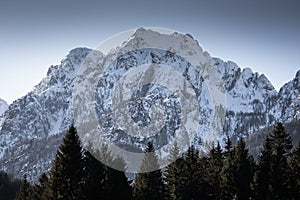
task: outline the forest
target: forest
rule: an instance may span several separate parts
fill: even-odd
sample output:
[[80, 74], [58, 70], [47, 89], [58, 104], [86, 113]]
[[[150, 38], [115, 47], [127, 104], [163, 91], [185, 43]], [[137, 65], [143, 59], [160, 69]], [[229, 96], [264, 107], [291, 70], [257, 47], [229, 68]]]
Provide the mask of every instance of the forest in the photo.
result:
[[[14, 180], [4, 172], [0, 172], [0, 199], [35, 200], [66, 200], [70, 199], [127, 200], [194, 200], [198, 199], [221, 200], [243, 199], [264, 200], [292, 200], [300, 199], [300, 143], [293, 148], [291, 137], [286, 132], [283, 124], [279, 123], [274, 126], [273, 132], [267, 135], [261, 152], [256, 160], [249, 153], [244, 141], [241, 137], [234, 146], [229, 138], [227, 138], [225, 147], [221, 148], [221, 144], [215, 143], [207, 154], [200, 153], [193, 145], [183, 154], [179, 155], [179, 147], [177, 143], [173, 144], [171, 151], [171, 163], [166, 168], [150, 172], [133, 174], [134, 180], [128, 179], [128, 174], [108, 167], [100, 162], [82, 147], [75, 127], [70, 127], [63, 140], [52, 163], [52, 167], [49, 173], [43, 173], [36, 182], [29, 181], [25, 173], [23, 180]], [[148, 169], [158, 169], [158, 158], [150, 141], [144, 152], [144, 157], [140, 169], [144, 171]], [[103, 146], [96, 153], [109, 163], [113, 163], [126, 169], [126, 163], [121, 157], [113, 158], [107, 147]]]

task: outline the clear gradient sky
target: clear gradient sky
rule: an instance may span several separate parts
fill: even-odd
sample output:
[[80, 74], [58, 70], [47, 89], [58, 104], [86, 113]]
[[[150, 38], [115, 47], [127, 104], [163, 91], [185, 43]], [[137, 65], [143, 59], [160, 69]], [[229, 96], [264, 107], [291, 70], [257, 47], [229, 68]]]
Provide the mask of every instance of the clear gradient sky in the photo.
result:
[[53, 0], [49, 1], [33, 0], [0, 0], [0, 97], [10, 103], [30, 91], [46, 74], [48, 67], [52, 64], [59, 64], [60, 60], [72, 49], [76, 47], [88, 47], [93, 48], [106, 38], [119, 32], [143, 26], [150, 27], [163, 27], [173, 29], [185, 33], [189, 33], [198, 40], [203, 49], [207, 50], [213, 57], [218, 57], [224, 60], [231, 60], [237, 63], [241, 68], [250, 67], [255, 71], [266, 74], [277, 90], [286, 82], [292, 79], [300, 66], [300, 1], [295, 0], [179, 0], [119, 0]]

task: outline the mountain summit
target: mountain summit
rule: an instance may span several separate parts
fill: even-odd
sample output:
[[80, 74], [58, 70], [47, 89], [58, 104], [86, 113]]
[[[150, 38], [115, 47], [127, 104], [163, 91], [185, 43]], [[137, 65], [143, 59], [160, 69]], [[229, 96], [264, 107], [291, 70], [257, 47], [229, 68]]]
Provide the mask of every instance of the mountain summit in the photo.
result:
[[[205, 133], [211, 125], [207, 119], [211, 114], [211, 105], [209, 97], [209, 92], [204, 85], [204, 79], [196, 76], [192, 68], [183, 57], [188, 56], [191, 61], [203, 67], [204, 74], [212, 68], [216, 69], [221, 78], [221, 82], [215, 82], [211, 79], [209, 83], [221, 87], [224, 95], [225, 111], [223, 129], [214, 133], [214, 137], [222, 143], [225, 137], [237, 138], [249, 135], [258, 130], [279, 121], [286, 122], [292, 121], [296, 115], [295, 104], [300, 93], [300, 71], [296, 75], [295, 79], [283, 86], [278, 94], [266, 76], [255, 73], [249, 68], [242, 69], [231, 61], [226, 62], [217, 58], [213, 58], [198, 45], [200, 44], [188, 34], [175, 33], [168, 35], [145, 29], [139, 28], [131, 37], [120, 46], [112, 50], [103, 58], [105, 61], [116, 58], [107, 72], [113, 78], [120, 76], [126, 72], [130, 67], [149, 63], [159, 63], [172, 66], [191, 82], [198, 96], [199, 106], [200, 104], [199, 131], [191, 143], [199, 147], [203, 145], [208, 137]], [[73, 93], [76, 75], [80, 69], [81, 65], [92, 51], [86, 48], [75, 48], [58, 65], [50, 66], [46, 77], [25, 96], [13, 102], [3, 116], [0, 128], [0, 169], [19, 177], [26, 173], [34, 179], [40, 174], [50, 169], [51, 163], [65, 132], [74, 121], [73, 108]], [[171, 117], [167, 123], [171, 126], [164, 132], [163, 137], [156, 137], [154, 143], [158, 146], [168, 141], [172, 132], [178, 129], [176, 119], [180, 120], [180, 109], [176, 99], [168, 98], [165, 103], [154, 98], [156, 94], [169, 95], [168, 90], [160, 86], [150, 84], [139, 92], [146, 98], [144, 103], [161, 103]], [[103, 90], [97, 90], [98, 114], [105, 114], [107, 106], [111, 100], [109, 96], [110, 91], [108, 88], [113, 85], [117, 79], [106, 79], [102, 81]], [[141, 105], [136, 102], [131, 105], [131, 116], [136, 123], [147, 124], [147, 109], [142, 110], [136, 109]], [[137, 141], [126, 137], [120, 131], [111, 137], [112, 139], [119, 137], [123, 139], [120, 145], [135, 145]], [[165, 49], [171, 41], [176, 44], [172, 49]], [[123, 54], [126, 50], [133, 47], [138, 50]], [[160, 46], [166, 51], [156, 49]], [[181, 55], [175, 55], [180, 49]], [[136, 145], [137, 149], [144, 147]]]

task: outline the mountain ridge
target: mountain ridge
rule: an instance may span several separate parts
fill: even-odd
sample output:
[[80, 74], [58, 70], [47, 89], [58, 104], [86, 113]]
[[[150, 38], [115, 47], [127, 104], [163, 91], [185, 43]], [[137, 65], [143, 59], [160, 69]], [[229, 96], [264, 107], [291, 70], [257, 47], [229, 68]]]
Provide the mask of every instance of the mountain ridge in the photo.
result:
[[[62, 139], [64, 133], [72, 123], [73, 119], [72, 102], [72, 95], [75, 77], [82, 63], [92, 50], [87, 48], [77, 48], [70, 51], [68, 55], [63, 59], [59, 65], [50, 66], [48, 70], [47, 75], [40, 83], [35, 86], [33, 90], [23, 97], [13, 102], [5, 113], [0, 130], [0, 169], [4, 170], [18, 177], [22, 177], [25, 172], [34, 179], [42, 172], [49, 170], [51, 162]], [[188, 56], [190, 50], [191, 58], [196, 51], [203, 52], [203, 56], [200, 63], [206, 63], [217, 68], [221, 76], [224, 83], [226, 102], [226, 114], [225, 123], [223, 127], [222, 134], [217, 136], [221, 143], [225, 137], [229, 136], [234, 139], [241, 137], [245, 137], [265, 127], [272, 125], [277, 121], [288, 122], [294, 119], [296, 114], [294, 103], [297, 99], [300, 93], [300, 69], [294, 79], [286, 84], [277, 92], [265, 75], [252, 72], [250, 68], [241, 69], [238, 65], [231, 61], [226, 62], [217, 58], [213, 58], [199, 46], [199, 43], [190, 36], [174, 32], [173, 36], [164, 35], [154, 32], [149, 33], [147, 29], [138, 29], [134, 35], [126, 43], [110, 52], [113, 57], [115, 52], [119, 53], [126, 49], [129, 45], [136, 45], [136, 47], [151, 47], [144, 42], [149, 37], [158, 37], [157, 44], [164, 40], [172, 40], [176, 38], [183, 42], [181, 44], [186, 51]], [[175, 60], [173, 65], [180, 66], [183, 62], [178, 57], [146, 48], [143, 52], [150, 63], [156, 60], [167, 63], [171, 60]], [[132, 65], [138, 60], [142, 60], [137, 52], [133, 52], [130, 59], [124, 59], [124, 63]], [[195, 140], [195, 145], [200, 145], [202, 141], [203, 133], [198, 133], [199, 140]], [[209, 109], [205, 108], [204, 114], [209, 115]], [[205, 125], [203, 131], [208, 129]], [[202, 102], [202, 105], [210, 106]], [[190, 44], [194, 48], [189, 48]]]

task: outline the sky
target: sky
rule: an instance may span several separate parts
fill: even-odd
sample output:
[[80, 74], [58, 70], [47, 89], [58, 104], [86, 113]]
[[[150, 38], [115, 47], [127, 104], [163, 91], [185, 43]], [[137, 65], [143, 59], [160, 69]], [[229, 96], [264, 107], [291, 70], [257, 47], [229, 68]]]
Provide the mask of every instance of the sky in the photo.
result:
[[300, 1], [296, 0], [183, 0], [119, 0], [53, 0], [49, 1], [31, 0], [1, 0], [0, 5], [0, 97], [10, 103], [26, 94], [46, 76], [46, 72], [50, 65], [58, 64], [70, 50], [76, 47], [85, 47], [94, 48], [105, 39], [120, 32], [139, 27], [159, 27], [173, 29], [183, 33], [188, 33], [198, 40], [202, 48], [209, 52], [211, 56], [236, 62], [241, 68], [250, 67], [253, 71], [265, 74], [277, 90], [287, 81], [292, 80], [300, 66]]

